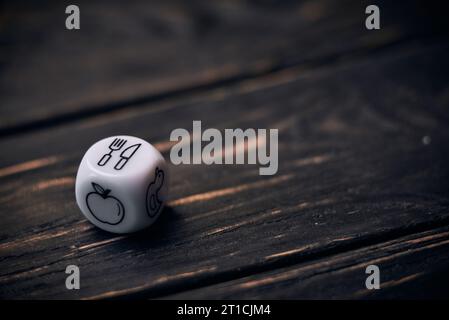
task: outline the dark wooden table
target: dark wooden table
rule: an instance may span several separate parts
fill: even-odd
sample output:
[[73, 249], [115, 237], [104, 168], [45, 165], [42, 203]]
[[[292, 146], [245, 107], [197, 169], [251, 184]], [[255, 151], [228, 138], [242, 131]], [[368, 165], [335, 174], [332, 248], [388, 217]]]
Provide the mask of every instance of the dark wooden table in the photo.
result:
[[[449, 269], [449, 54], [447, 10], [440, 3], [419, 1], [376, 1], [381, 10], [381, 30], [368, 31], [365, 26], [366, 1], [252, 1], [106, 2], [78, 1], [81, 11], [81, 31], [65, 30], [65, 1], [4, 3], [0, 15], [1, 58], [0, 71], [0, 292], [1, 298], [212, 298], [413, 298], [448, 297]], [[279, 128], [279, 172], [273, 176], [260, 176], [256, 165], [170, 165], [171, 174], [169, 204], [156, 224], [144, 232], [126, 236], [112, 235], [93, 227], [81, 214], [75, 202], [74, 185], [77, 168], [86, 149], [98, 139], [117, 134], [129, 134], [144, 138], [156, 146], [168, 160], [170, 149], [169, 133], [176, 128], [192, 128], [192, 120], [201, 120], [204, 128]], [[66, 265], [77, 264], [81, 273], [81, 290], [65, 289]], [[372, 263], [380, 266], [381, 290], [367, 290], [365, 268]]]

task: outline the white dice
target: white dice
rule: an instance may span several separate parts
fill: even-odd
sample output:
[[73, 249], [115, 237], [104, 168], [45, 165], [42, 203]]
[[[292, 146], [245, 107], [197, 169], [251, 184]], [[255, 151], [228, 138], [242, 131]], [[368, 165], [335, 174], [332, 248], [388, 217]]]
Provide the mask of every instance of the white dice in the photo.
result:
[[162, 155], [149, 143], [139, 138], [130, 136], [114, 136], [99, 141], [90, 147], [82, 159], [76, 178], [76, 200], [79, 207], [86, 218], [96, 226], [107, 231], [115, 233], [128, 233], [137, 231], [149, 226], [158, 218], [164, 206], [168, 189], [167, 165]]

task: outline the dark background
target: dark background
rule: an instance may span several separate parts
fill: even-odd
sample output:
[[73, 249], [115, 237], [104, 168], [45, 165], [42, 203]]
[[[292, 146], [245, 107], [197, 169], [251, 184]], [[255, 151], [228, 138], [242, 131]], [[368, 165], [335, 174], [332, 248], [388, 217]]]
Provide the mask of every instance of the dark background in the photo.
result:
[[[71, 3], [63, 1], [13, 1], [0, 3], [0, 295], [2, 299], [85, 298], [236, 298], [317, 299], [448, 298], [449, 244], [449, 61], [447, 9], [443, 1], [315, 1], [77, 1], [81, 14], [81, 30], [65, 29], [65, 7]], [[97, 229], [84, 219], [75, 203], [74, 186], [78, 164], [87, 148], [101, 138], [119, 134], [137, 135], [155, 145], [169, 161], [170, 132], [178, 127], [190, 130], [193, 120], [201, 120], [204, 128], [279, 128], [279, 172], [274, 176], [259, 176], [256, 165], [171, 165], [170, 202], [158, 222], [143, 233], [126, 236], [115, 236]], [[365, 268], [372, 263], [380, 266], [381, 290], [370, 291], [365, 288]], [[70, 291], [65, 288], [65, 268], [74, 263], [81, 269], [81, 289]], [[365, 7], [371, 3], [380, 6], [381, 30], [365, 29]]]

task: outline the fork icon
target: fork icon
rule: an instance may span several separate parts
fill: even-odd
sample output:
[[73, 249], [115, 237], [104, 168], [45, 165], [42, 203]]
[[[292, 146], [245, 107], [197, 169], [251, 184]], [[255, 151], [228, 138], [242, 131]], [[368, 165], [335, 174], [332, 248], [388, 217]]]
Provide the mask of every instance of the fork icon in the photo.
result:
[[120, 150], [125, 144], [128, 141], [124, 139], [115, 138], [111, 143], [109, 146], [110, 151], [102, 156], [102, 157], [97, 164], [97, 165], [102, 166], [106, 165], [109, 160], [110, 160], [112, 156], [112, 152]]

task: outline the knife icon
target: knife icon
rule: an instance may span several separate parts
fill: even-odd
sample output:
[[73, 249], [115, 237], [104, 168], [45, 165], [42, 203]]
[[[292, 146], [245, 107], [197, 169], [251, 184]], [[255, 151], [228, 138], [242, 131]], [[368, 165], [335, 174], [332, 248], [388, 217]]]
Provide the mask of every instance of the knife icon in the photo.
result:
[[123, 150], [121, 154], [120, 155], [121, 159], [118, 161], [114, 167], [114, 169], [119, 170], [121, 170], [135, 153], [140, 147], [142, 143], [138, 143], [130, 146]]

